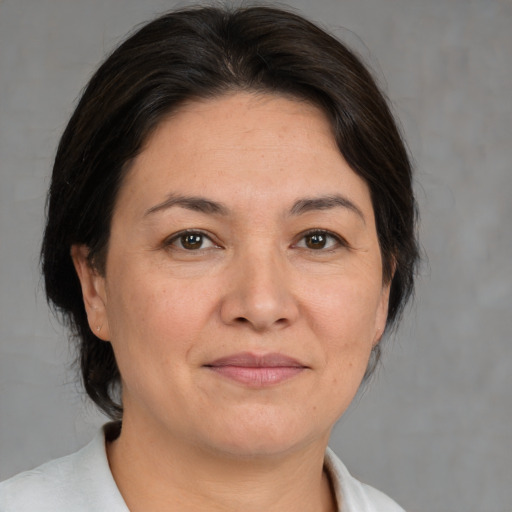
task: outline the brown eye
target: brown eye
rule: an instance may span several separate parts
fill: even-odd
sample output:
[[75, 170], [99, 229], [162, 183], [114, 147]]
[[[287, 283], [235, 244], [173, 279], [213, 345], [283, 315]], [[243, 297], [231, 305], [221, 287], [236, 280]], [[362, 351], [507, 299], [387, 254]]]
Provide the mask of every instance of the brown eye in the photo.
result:
[[210, 237], [199, 231], [184, 231], [186, 232], [177, 233], [165, 243], [166, 246], [187, 251], [198, 251], [217, 247]]
[[203, 235], [195, 233], [190, 233], [182, 235], [179, 239], [180, 243], [183, 248], [189, 250], [196, 250], [201, 248], [203, 244]]
[[327, 243], [327, 238], [326, 234], [322, 233], [315, 233], [313, 234], [309, 234], [304, 237], [306, 246], [310, 249], [324, 249]]
[[299, 241], [295, 246], [301, 248], [317, 251], [326, 250], [332, 250], [342, 246], [347, 246], [346, 242], [339, 236], [330, 232], [321, 230], [313, 230], [302, 235], [301, 239]]

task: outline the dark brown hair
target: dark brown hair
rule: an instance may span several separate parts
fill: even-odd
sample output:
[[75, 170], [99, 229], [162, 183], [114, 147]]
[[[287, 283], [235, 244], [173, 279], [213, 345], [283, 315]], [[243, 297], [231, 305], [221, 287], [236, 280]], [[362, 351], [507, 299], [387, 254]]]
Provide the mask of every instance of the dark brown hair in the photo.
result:
[[[269, 7], [234, 8], [198, 7], [168, 13], [147, 24], [124, 42], [107, 58], [89, 82], [64, 132], [56, 155], [47, 206], [47, 223], [42, 246], [42, 264], [48, 300], [62, 316], [78, 343], [81, 370], [86, 392], [102, 410], [115, 419], [122, 416], [119, 392], [120, 377], [111, 344], [98, 339], [89, 328], [78, 279], [69, 254], [72, 244], [85, 244], [90, 250], [90, 261], [101, 273], [108, 248], [110, 224], [117, 194], [128, 163], [137, 155], [148, 136], [161, 120], [186, 100], [212, 98], [236, 90], [282, 94], [305, 100], [319, 107], [328, 117], [341, 153], [353, 170], [367, 182], [371, 195], [382, 256], [384, 280], [391, 283], [387, 331], [395, 325], [412, 291], [418, 254], [415, 229], [416, 209], [411, 180], [411, 165], [398, 129], [385, 99], [367, 70], [357, 57], [335, 38], [297, 14]], [[371, 374], [380, 356], [376, 350], [369, 364], [367, 376]]]

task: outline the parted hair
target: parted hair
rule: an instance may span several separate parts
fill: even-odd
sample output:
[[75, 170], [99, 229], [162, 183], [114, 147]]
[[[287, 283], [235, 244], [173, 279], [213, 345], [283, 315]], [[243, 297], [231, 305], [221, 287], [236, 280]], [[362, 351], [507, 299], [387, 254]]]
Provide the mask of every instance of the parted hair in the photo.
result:
[[[83, 383], [87, 394], [109, 417], [121, 419], [120, 376], [111, 344], [101, 340], [90, 330], [79, 284], [70, 253], [73, 244], [83, 244], [89, 248], [89, 261], [100, 273], [104, 272], [112, 216], [118, 192], [130, 162], [141, 150], [149, 135], [162, 120], [188, 100], [214, 98], [230, 92], [251, 91], [282, 95], [307, 101], [321, 109], [328, 118], [340, 152], [350, 166], [368, 185], [374, 210], [383, 266], [383, 280], [391, 284], [386, 332], [395, 327], [412, 292], [418, 259], [416, 228], [417, 209], [413, 192], [411, 163], [399, 129], [386, 99], [370, 73], [357, 56], [336, 38], [296, 13], [265, 6], [234, 8], [216, 6], [187, 8], [167, 13], [141, 27], [108, 56], [89, 81], [63, 134], [57, 149], [47, 203], [47, 219], [41, 251], [41, 261], [47, 299], [67, 326], [76, 344]], [[367, 366], [366, 378], [373, 372], [380, 356], [380, 343]]]

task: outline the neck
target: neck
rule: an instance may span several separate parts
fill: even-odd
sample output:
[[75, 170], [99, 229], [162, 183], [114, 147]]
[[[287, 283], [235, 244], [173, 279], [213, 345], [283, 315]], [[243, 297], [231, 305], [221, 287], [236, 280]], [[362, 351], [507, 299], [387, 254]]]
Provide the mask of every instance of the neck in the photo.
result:
[[182, 512], [201, 510], [229, 512], [243, 510], [247, 512], [302, 511], [334, 512], [336, 508], [329, 480], [323, 469], [324, 452], [327, 442], [309, 445], [277, 455], [239, 457], [234, 455], [207, 451], [198, 446], [143, 429], [144, 435], [137, 435], [141, 430], [125, 419], [121, 433], [118, 439], [107, 445], [108, 458], [115, 481], [130, 511], [159, 512], [168, 511], [171, 503], [173, 508]]

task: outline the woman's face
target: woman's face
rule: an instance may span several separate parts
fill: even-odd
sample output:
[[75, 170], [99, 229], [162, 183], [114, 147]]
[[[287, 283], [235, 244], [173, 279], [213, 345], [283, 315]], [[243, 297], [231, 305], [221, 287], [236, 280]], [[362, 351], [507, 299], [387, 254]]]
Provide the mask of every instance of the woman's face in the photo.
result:
[[102, 277], [86, 266], [83, 249], [74, 248], [74, 257], [82, 282], [91, 328], [112, 344], [122, 377], [124, 418], [141, 429], [215, 451], [238, 455], [274, 454], [316, 442], [326, 443], [332, 426], [349, 405], [361, 383], [371, 350], [385, 327], [389, 287], [383, 285], [381, 258], [368, 186], [350, 168], [338, 150], [324, 113], [306, 103], [275, 96], [238, 93], [211, 100], [191, 102], [160, 124], [130, 168], [120, 190], [113, 216], [105, 273]]

